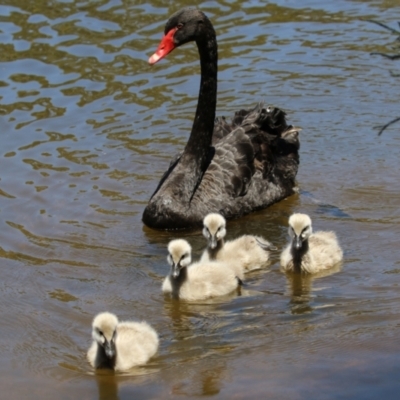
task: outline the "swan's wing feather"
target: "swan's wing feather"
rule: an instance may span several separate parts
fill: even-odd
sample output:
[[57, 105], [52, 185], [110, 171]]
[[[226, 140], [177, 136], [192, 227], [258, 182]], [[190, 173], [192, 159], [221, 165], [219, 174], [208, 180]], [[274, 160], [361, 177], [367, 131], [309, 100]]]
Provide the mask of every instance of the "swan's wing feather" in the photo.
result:
[[221, 141], [216, 144], [214, 156], [208, 168], [203, 177], [202, 184], [199, 186], [197, 196], [203, 200], [207, 200], [207, 204], [221, 204], [221, 200], [228, 198], [233, 198], [245, 195], [251, 182], [255, 170], [254, 165], [254, 151], [250, 140], [242, 128], [237, 128], [228, 135]]
[[232, 130], [232, 125], [228, 124], [225, 118], [226, 117], [219, 117], [215, 119], [215, 121], [213, 135], [212, 140], [212, 144], [214, 144], [224, 137], [228, 135]]
[[170, 164], [167, 170], [166, 170], [161, 178], [159, 183], [156, 189], [152, 195], [150, 199], [156, 194], [162, 185], [168, 177], [178, 163], [182, 155], [182, 152], [181, 152], [177, 154], [171, 159], [171, 160]]

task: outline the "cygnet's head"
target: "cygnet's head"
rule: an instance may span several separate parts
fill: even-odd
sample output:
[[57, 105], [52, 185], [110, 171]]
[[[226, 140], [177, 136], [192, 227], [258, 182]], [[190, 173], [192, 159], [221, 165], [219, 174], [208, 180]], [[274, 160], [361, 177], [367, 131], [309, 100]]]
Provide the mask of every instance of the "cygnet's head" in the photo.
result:
[[296, 251], [302, 248], [303, 244], [309, 237], [312, 233], [312, 229], [311, 220], [308, 215], [299, 213], [295, 213], [290, 216], [289, 221], [289, 234], [292, 239], [292, 245]]
[[102, 312], [95, 317], [92, 324], [92, 336], [95, 341], [103, 348], [107, 357], [111, 360], [116, 354], [115, 344], [116, 334], [116, 330], [118, 323], [118, 318], [114, 314], [107, 312]]
[[180, 273], [181, 269], [188, 267], [191, 263], [191, 246], [186, 240], [182, 239], [177, 239], [171, 241], [168, 245], [168, 253], [167, 260], [171, 268], [171, 273], [173, 278], [178, 278]]
[[202, 232], [204, 236], [208, 241], [209, 245], [211, 249], [215, 249], [217, 245], [218, 241], [222, 240], [226, 234], [226, 222], [225, 218], [221, 215], [217, 213], [210, 213], [204, 218], [203, 223], [204, 228]]

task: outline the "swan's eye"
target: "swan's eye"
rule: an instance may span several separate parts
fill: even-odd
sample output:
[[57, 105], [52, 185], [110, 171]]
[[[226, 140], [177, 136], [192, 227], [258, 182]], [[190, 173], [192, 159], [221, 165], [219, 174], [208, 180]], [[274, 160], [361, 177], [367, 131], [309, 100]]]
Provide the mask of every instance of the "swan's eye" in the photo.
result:
[[181, 24], [180, 22], [176, 27], [178, 30], [182, 28], [183, 26], [182, 22]]
[[272, 110], [272, 107], [268, 106], [266, 110], [269, 114]]

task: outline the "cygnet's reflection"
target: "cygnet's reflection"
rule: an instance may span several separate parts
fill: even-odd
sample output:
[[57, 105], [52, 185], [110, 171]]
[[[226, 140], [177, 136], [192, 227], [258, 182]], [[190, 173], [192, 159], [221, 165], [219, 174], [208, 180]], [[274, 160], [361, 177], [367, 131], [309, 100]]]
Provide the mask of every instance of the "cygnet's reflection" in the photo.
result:
[[210, 396], [219, 394], [224, 383], [228, 378], [228, 374], [226, 364], [221, 356], [220, 361], [212, 360], [208, 360], [207, 365], [200, 368], [195, 368], [187, 379], [181, 379], [172, 387], [171, 392], [173, 395], [196, 396]]
[[97, 370], [95, 376], [98, 389], [98, 400], [119, 400], [118, 391], [118, 387], [117, 378], [115, 375], [114, 371], [110, 370]]
[[290, 302], [292, 314], [304, 314], [313, 311], [314, 307], [310, 304], [314, 296], [312, 286], [314, 281], [334, 274], [341, 271], [343, 265], [340, 263], [328, 270], [321, 271], [315, 274], [297, 273], [286, 273], [287, 280], [287, 284], [291, 299]]
[[225, 355], [234, 351], [236, 345], [226, 339], [226, 331], [231, 322], [231, 315], [229, 311], [222, 309], [220, 305], [225, 305], [233, 297], [237, 297], [236, 293], [226, 296], [204, 300], [200, 303], [192, 303], [174, 299], [166, 298], [164, 304], [164, 313], [169, 318], [172, 337], [167, 351], [169, 355], [169, 364], [171, 368], [165, 370], [163, 376], [169, 383], [173, 382], [171, 393], [175, 395], [198, 396], [218, 394], [227, 378]]

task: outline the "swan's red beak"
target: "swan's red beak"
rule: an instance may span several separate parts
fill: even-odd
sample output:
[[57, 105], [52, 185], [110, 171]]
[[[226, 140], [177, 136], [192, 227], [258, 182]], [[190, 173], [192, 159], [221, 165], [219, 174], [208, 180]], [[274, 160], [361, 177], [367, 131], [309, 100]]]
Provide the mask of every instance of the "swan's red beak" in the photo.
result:
[[155, 53], [150, 57], [148, 61], [150, 65], [153, 65], [168, 54], [176, 47], [173, 40], [173, 37], [177, 29], [173, 28], [164, 36]]

